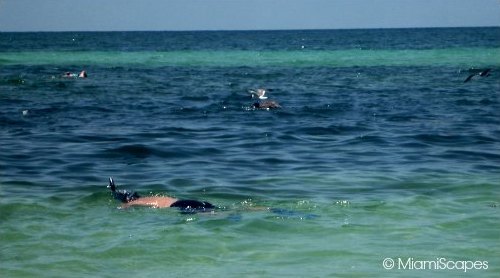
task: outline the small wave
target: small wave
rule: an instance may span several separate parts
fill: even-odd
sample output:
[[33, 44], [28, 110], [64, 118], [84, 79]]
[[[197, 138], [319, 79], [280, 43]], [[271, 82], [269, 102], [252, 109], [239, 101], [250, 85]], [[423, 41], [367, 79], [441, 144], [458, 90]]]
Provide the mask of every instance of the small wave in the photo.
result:
[[0, 79], [0, 85], [23, 85], [27, 82], [26, 81], [24, 78], [20, 77], [10, 77], [12, 78]]
[[491, 161], [492, 163], [496, 163], [500, 162], [500, 154], [489, 152], [472, 151], [458, 150], [448, 150], [442, 155], [440, 156], [450, 159], [457, 159], [461, 160], [478, 161], [476, 160]]
[[389, 142], [388, 141], [384, 139], [384, 137], [376, 135], [361, 135], [346, 141], [345, 143], [349, 145], [367, 144], [369, 145], [380, 146], [385, 145]]
[[166, 149], [159, 146], [154, 147], [141, 144], [128, 144], [113, 148], [107, 149], [100, 153], [102, 157], [109, 158], [117, 158], [121, 157], [126, 158], [130, 158], [143, 159], [151, 157], [166, 158], [178, 158], [187, 159], [195, 157], [210, 157], [219, 155], [223, 152], [220, 149], [212, 147], [202, 147], [198, 146], [194, 147], [188, 146], [178, 146]]
[[353, 126], [331, 125], [333, 126], [326, 127], [316, 126], [306, 127], [300, 128], [296, 130], [296, 134], [309, 135], [317, 136], [326, 135], [343, 135], [350, 134], [356, 132], [364, 131], [364, 129]]
[[209, 101], [211, 99], [207, 96], [205, 95], [199, 96], [201, 95], [196, 96], [197, 95], [193, 96], [182, 96], [182, 100], [185, 101], [205, 102]]
[[387, 117], [386, 121], [397, 122], [408, 122], [419, 118], [413, 115], [402, 114], [400, 115], [395, 115]]
[[[28, 127], [32, 125], [27, 121], [24, 120], [18, 116], [6, 115], [7, 116], [0, 115], [0, 124], [1, 122], [3, 127], [9, 127], [16, 128], [19, 130], [21, 129], [19, 128]], [[19, 112], [19, 115], [22, 115], [22, 112]], [[11, 133], [13, 134], [17, 133], [15, 132]]]
[[448, 146], [454, 146], [462, 144], [467, 142], [467, 139], [463, 137], [465, 136], [455, 135], [449, 135], [429, 134], [421, 134], [414, 136], [414, 139], [420, 142], [427, 144], [432, 144]]
[[104, 152], [105, 156], [113, 157], [130, 156], [138, 158], [145, 158], [151, 156], [156, 151], [152, 148], [141, 144], [133, 144], [129, 145], [126, 145], [110, 149], [109, 149]]

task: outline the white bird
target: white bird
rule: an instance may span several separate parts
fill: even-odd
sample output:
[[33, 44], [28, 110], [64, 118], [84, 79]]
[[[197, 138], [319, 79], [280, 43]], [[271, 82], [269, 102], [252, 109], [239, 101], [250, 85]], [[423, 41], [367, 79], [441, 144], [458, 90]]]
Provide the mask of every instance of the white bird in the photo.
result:
[[267, 99], [266, 95], [265, 97], [266, 89], [257, 89], [255, 90], [251, 89], [247, 91], [251, 94], [252, 94], [252, 99], [255, 96], [259, 98], [260, 99]]

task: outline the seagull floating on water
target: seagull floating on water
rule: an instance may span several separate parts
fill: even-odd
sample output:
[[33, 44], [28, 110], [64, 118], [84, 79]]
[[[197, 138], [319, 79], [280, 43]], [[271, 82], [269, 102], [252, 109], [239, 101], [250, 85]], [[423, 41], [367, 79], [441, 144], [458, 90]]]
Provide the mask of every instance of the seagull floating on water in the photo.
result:
[[490, 75], [489, 72], [492, 70], [489, 68], [485, 69], [469, 69], [469, 73], [471, 73], [464, 81], [464, 83], [468, 82], [475, 76], [486, 77]]
[[266, 95], [265, 97], [266, 91], [271, 91], [264, 89], [261, 88], [257, 89], [251, 89], [247, 91], [252, 95], [252, 99], [255, 96], [259, 98], [260, 99], [267, 99]]

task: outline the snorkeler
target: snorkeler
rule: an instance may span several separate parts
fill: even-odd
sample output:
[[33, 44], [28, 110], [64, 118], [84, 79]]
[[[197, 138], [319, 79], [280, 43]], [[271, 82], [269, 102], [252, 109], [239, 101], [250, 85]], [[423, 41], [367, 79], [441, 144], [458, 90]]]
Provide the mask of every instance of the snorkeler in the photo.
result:
[[81, 71], [79, 74], [68, 72], [66, 72], [63, 76], [63, 77], [68, 78], [87, 78], [88, 76], [86, 71], [85, 70]]
[[[106, 187], [111, 188], [112, 196], [123, 203], [121, 208], [127, 208], [131, 206], [145, 206], [155, 208], [163, 208], [174, 207], [179, 209], [182, 214], [194, 214], [200, 212], [213, 212], [216, 210], [226, 210], [223, 208], [214, 206], [210, 203], [204, 201], [190, 200], [181, 200], [170, 197], [141, 197], [136, 192], [132, 192], [125, 190], [117, 190], [113, 180], [110, 176], [109, 181], [109, 185]], [[258, 206], [247, 209], [249, 211], [268, 211], [282, 218], [314, 219], [320, 216], [312, 213], [305, 213], [288, 209], [279, 208], [263, 207]], [[238, 221], [242, 218], [238, 214], [232, 213], [227, 218], [233, 221]]]
[[217, 207], [207, 202], [194, 200], [180, 200], [175, 198], [158, 196], [159, 197], [141, 197], [135, 192], [132, 193], [126, 190], [117, 190], [114, 181], [110, 176], [109, 180], [109, 184], [107, 187], [111, 190], [113, 197], [123, 203], [122, 208], [127, 208], [131, 206], [146, 206], [155, 208], [159, 208], [174, 207], [179, 208], [182, 212], [189, 213], [211, 211]]

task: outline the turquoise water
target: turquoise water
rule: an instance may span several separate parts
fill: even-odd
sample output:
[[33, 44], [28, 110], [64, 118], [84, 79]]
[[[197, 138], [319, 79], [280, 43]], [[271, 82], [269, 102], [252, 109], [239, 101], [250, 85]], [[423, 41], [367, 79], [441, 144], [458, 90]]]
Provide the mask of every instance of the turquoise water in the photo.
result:
[[[500, 128], [500, 28], [461, 28], [449, 29], [229, 32], [24, 33], [0, 33], [0, 276], [5, 277], [183, 277], [191, 275], [214, 277], [423, 277], [497, 277], [500, 272], [500, 241], [499, 232]], [[133, 208], [120, 210], [105, 185], [111, 175], [120, 187], [136, 190], [141, 194], [205, 200], [221, 207], [214, 213], [182, 214], [174, 209]], [[273, 88], [268, 97], [281, 103], [282, 109], [270, 111], [252, 110], [248, 89], [258, 87]], [[492, 68], [491, 75], [463, 83], [471, 67]], [[67, 79], [60, 76], [67, 71], [76, 72], [87, 69], [88, 79]], [[388, 257], [396, 263], [393, 269], [385, 269]], [[477, 269], [462, 269], [478, 261]], [[427, 261], [427, 269], [417, 269]], [[415, 263], [408, 269], [408, 258]]]
[[171, 66], [198, 66], [233, 67], [238, 66], [261, 67], [280, 66], [303, 67], [319, 66], [328, 67], [351, 67], [358, 66], [362, 67], [381, 66], [457, 66], [468, 67], [472, 65], [476, 67], [493, 66], [500, 66], [500, 48], [453, 48], [449, 49], [411, 50], [319, 50], [279, 51], [210, 51], [190, 50], [186, 51], [150, 52], [143, 51], [139, 52], [95, 51], [97, 52], [87, 51], [43, 52], [39, 51], [31, 52], [9, 52], [0, 54], [0, 65], [39, 65], [54, 64], [64, 66], [74, 65], [97, 66], [108, 66], [127, 65], [152, 67]]

